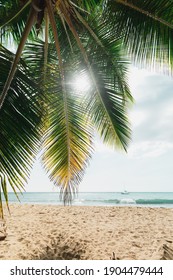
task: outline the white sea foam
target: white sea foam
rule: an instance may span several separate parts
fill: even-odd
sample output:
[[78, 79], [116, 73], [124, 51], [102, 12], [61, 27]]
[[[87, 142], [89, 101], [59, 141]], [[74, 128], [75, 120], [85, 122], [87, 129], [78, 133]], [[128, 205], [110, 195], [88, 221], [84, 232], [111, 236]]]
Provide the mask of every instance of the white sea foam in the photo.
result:
[[120, 204], [136, 204], [136, 201], [134, 199], [126, 198], [127, 199], [122, 199], [120, 200]]

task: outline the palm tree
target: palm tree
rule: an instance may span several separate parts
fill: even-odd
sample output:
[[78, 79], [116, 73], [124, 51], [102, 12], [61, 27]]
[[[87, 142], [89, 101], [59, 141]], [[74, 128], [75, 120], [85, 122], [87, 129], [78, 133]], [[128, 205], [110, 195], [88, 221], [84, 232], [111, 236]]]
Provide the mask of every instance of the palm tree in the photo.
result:
[[[8, 206], [8, 196], [7, 185], [10, 184], [16, 194], [23, 189], [31, 170], [34, 159], [41, 147], [43, 164], [51, 180], [57, 185], [61, 187], [61, 195], [65, 203], [71, 201], [82, 178], [93, 152], [93, 128], [97, 130], [104, 143], [127, 150], [127, 146], [130, 138], [130, 131], [127, 113], [128, 106], [132, 99], [127, 83], [128, 57], [139, 63], [152, 64], [160, 62], [160, 65], [167, 65], [171, 70], [172, 62], [172, 40], [173, 26], [171, 1], [155, 0], [138, 1], [108, 0], [24, 0], [8, 1], [0, 0], [0, 22], [1, 34], [0, 57], [0, 157], [0, 188], [4, 194]], [[84, 95], [77, 94], [77, 90], [73, 83], [75, 77], [80, 75], [87, 76], [91, 86]], [[15, 55], [6, 48], [10, 39], [18, 46]], [[1, 211], [2, 213], [2, 200], [0, 195]]]

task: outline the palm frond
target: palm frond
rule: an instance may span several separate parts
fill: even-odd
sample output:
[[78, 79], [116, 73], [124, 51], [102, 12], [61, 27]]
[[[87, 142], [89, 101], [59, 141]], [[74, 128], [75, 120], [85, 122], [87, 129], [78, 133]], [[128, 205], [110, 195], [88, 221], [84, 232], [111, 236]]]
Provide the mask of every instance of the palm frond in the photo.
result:
[[[71, 202], [73, 195], [76, 192], [76, 188], [83, 178], [84, 172], [88, 164], [92, 151], [92, 136], [90, 124], [85, 109], [78, 96], [75, 95], [74, 92], [70, 92], [70, 89], [66, 89], [66, 92], [63, 91], [61, 86], [60, 73], [59, 75], [59, 79], [57, 79], [58, 73], [58, 69], [54, 74], [51, 68], [51, 77], [54, 77], [50, 92], [50, 103], [48, 108], [47, 123], [48, 128], [44, 138], [43, 151], [43, 164], [48, 173], [50, 178], [56, 185], [61, 186], [61, 194], [65, 203]], [[49, 89], [50, 91], [50, 84]]]
[[140, 0], [115, 0], [113, 1], [107, 1], [107, 7], [106, 5], [104, 16], [108, 18], [110, 23], [111, 29], [115, 34], [121, 34], [124, 38], [124, 44], [126, 47], [127, 53], [131, 55], [134, 61], [137, 62], [154, 67], [156, 63], [161, 65], [163, 68], [167, 63], [167, 68], [172, 68], [173, 46], [173, 16], [172, 18], [173, 10], [171, 1], [159, 0], [161, 1], [153, 0], [152, 1], [148, 0], [144, 1]]
[[[37, 154], [40, 143], [41, 128], [40, 124], [42, 115], [42, 109], [39, 100], [40, 96], [36, 85], [33, 78], [28, 71], [25, 64], [21, 61], [19, 68], [9, 90], [9, 93], [0, 112], [0, 165], [1, 187], [5, 197], [6, 202], [8, 202], [6, 191], [6, 184], [10, 185], [14, 191], [23, 189], [30, 173], [34, 158]], [[13, 60], [13, 54], [4, 48], [0, 46], [0, 92], [2, 91], [4, 84]]]
[[6, 81], [2, 92], [0, 96], [0, 109], [2, 108], [3, 104], [8, 93], [8, 91], [14, 76], [17, 68], [17, 65], [20, 59], [24, 46], [32, 27], [34, 22], [35, 22], [35, 15], [36, 15], [34, 10], [32, 8], [28, 17], [28, 20], [23, 33], [20, 43], [17, 49], [16, 56], [15, 54], [14, 60], [11, 66], [8, 77]]
[[[90, 118], [106, 143], [126, 149], [130, 134], [129, 125], [126, 114], [128, 103], [132, 98], [130, 94], [126, 81], [127, 61], [122, 59], [120, 50], [121, 44], [122, 34], [113, 35], [108, 21], [103, 19], [101, 11], [106, 4], [102, 1], [74, 1], [66, 0], [64, 1], [44, 1], [43, 6], [33, 6], [37, 14], [37, 20], [40, 15], [36, 8], [41, 8], [41, 19], [42, 21], [43, 11], [47, 9], [50, 21], [49, 38], [45, 45], [41, 40], [37, 40], [33, 43], [28, 43], [23, 54], [23, 58], [36, 79], [39, 86], [42, 90], [42, 95], [47, 97], [43, 102], [46, 112], [44, 121], [45, 125], [45, 135], [43, 143], [43, 164], [48, 173], [50, 178], [56, 185], [61, 186], [61, 193], [65, 202], [69, 202], [76, 190], [76, 188], [81, 181], [92, 153], [92, 136]], [[31, 138], [30, 149], [26, 146], [29, 141], [24, 133], [18, 131], [16, 135], [16, 140], [20, 145], [23, 138], [23, 145], [18, 147], [20, 154], [16, 165], [12, 160], [16, 151], [9, 153], [12, 174], [17, 171], [15, 183], [18, 177], [21, 182], [18, 186], [22, 188], [23, 182], [29, 173], [27, 156], [31, 158], [37, 147], [37, 138], [36, 136], [38, 125], [35, 125], [36, 131], [30, 134]], [[88, 73], [91, 80], [91, 91], [87, 98], [81, 98], [75, 94], [74, 90], [68, 83], [68, 78], [73, 74], [83, 72]], [[35, 106], [38, 99], [35, 95], [29, 93], [24, 95], [30, 100], [31, 118], [34, 118], [32, 110], [37, 113]], [[15, 91], [15, 94], [20, 95], [24, 91], [25, 85], [23, 82]], [[7, 101], [5, 101], [3, 111], [8, 101], [13, 96], [10, 92], [15, 84], [15, 78], [12, 82]], [[12, 181], [11, 177], [3, 171], [9, 182]], [[23, 116], [22, 106], [17, 111]], [[18, 71], [16, 77], [20, 76], [20, 66]], [[30, 117], [28, 111], [25, 120]], [[31, 142], [34, 138], [36, 147]], [[10, 118], [7, 120], [10, 128]], [[30, 155], [32, 147], [35, 148]], [[90, 13], [94, 10], [94, 16]], [[26, 132], [31, 128], [28, 126]], [[36, 5], [34, 1], [31, 5]], [[97, 21], [93, 19], [97, 16]], [[15, 115], [13, 111], [11, 116]], [[41, 21], [39, 27], [41, 29]], [[10, 85], [11, 81], [7, 84]]]
[[[75, 110], [80, 112], [83, 109], [85, 115], [88, 110], [91, 119], [105, 142], [115, 147], [123, 147], [126, 151], [130, 135], [130, 130], [126, 112], [129, 100], [132, 100], [126, 81], [127, 61], [122, 60], [120, 52], [121, 42], [119, 38], [115, 39], [107, 29], [103, 23], [97, 22], [92, 18], [90, 26], [96, 36], [91, 35], [91, 30], [87, 29], [84, 33], [80, 28], [78, 32], [80, 40], [83, 45], [83, 51], [88, 59], [88, 63], [84, 62], [83, 55], [78, 51], [79, 47], [73, 33], [69, 33], [71, 43], [73, 50], [72, 54], [71, 47], [68, 43], [68, 39], [64, 34], [63, 30], [64, 26], [58, 23], [59, 46], [64, 46], [61, 50], [61, 55], [63, 62], [63, 71], [68, 70], [69, 78], [74, 72], [78, 73], [85, 71], [90, 77], [90, 69], [92, 73], [95, 83], [92, 88], [96, 88], [83, 103], [83, 108], [75, 107], [75, 102], [73, 105]], [[56, 159], [56, 151], [51, 148], [46, 148], [47, 143], [45, 140], [44, 144], [46, 152], [44, 155], [44, 164], [51, 180], [56, 184], [63, 186], [62, 190], [65, 191], [64, 198], [66, 200], [66, 193], [70, 194], [70, 188], [65, 178], [60, 176], [66, 176], [65, 172], [59, 175], [58, 170], [60, 166], [57, 162], [60, 157], [64, 158], [67, 153], [60, 153]], [[65, 93], [57, 82], [57, 78], [52, 84], [56, 82], [56, 87], [53, 91], [48, 81], [47, 88], [48, 95], [52, 97], [52, 91], [58, 92], [55, 95], [64, 97], [62, 106], [68, 114], [63, 119], [61, 115], [56, 116], [57, 121], [53, 121], [56, 125], [53, 135], [55, 139], [54, 141], [57, 151], [62, 136], [59, 131], [60, 118], [63, 120], [65, 132], [65, 126], [69, 131], [68, 116], [69, 106], [71, 106], [72, 90], [66, 87]], [[37, 45], [27, 45], [24, 55], [29, 54], [24, 58], [36, 69], [35, 65], [41, 59], [43, 63], [43, 43], [38, 43]], [[48, 53], [50, 68], [53, 69], [53, 64], [58, 66], [59, 60], [56, 59], [56, 50], [52, 41], [49, 44], [49, 53]], [[54, 114], [60, 112], [59, 107], [61, 103], [57, 98], [58, 102], [54, 102], [53, 109], [49, 108], [47, 112]], [[68, 151], [68, 147], [71, 143], [63, 140], [64, 146], [64, 150]], [[66, 136], [68, 140], [70, 138], [64, 134], [63, 139]], [[51, 169], [47, 163], [51, 162]], [[48, 120], [53, 117], [48, 116]], [[52, 132], [52, 126], [49, 124], [51, 128], [50, 130]], [[68, 158], [66, 158], [66, 163], [68, 162]], [[61, 135], [60, 140], [58, 135]], [[77, 169], [75, 174], [78, 174]], [[74, 180], [75, 184], [78, 181]], [[69, 80], [67, 76], [66, 81]], [[50, 137], [50, 131], [48, 137]], [[72, 189], [74, 189], [74, 183]]]
[[105, 143], [112, 145], [114, 147], [120, 147], [126, 150], [130, 137], [130, 130], [127, 115], [128, 102], [133, 100], [126, 82], [126, 76], [128, 61], [123, 60], [121, 53], [121, 38], [116, 38], [109, 29], [109, 25], [102, 22], [102, 18], [98, 16], [96, 22], [91, 15], [90, 25], [85, 32], [78, 35], [71, 23], [70, 27], [82, 54], [86, 70], [90, 76], [91, 81], [93, 85], [94, 90], [93, 94], [89, 95], [87, 108], [88, 107], [91, 117], [94, 123]]
[[[44, 122], [45, 131], [44, 129], [43, 152], [43, 164], [49, 176], [50, 180], [54, 182], [55, 185], [61, 187], [61, 197], [64, 201], [66, 203], [70, 202], [77, 189], [78, 184], [82, 179], [92, 153], [92, 135], [89, 117], [86, 110], [86, 104], [83, 103], [82, 98], [75, 94], [74, 89], [70, 81], [75, 71], [79, 76], [78, 67], [78, 60], [71, 57], [71, 60], [67, 60], [71, 53], [69, 53], [70, 47], [67, 43], [61, 53], [63, 60], [64, 81], [64, 85], [62, 88], [62, 78], [60, 74], [59, 63], [54, 44], [49, 43], [47, 69], [44, 84], [45, 103], [46, 115]], [[39, 82], [44, 68], [44, 42], [38, 40], [37, 44], [27, 44], [23, 56], [30, 68], [35, 74]], [[60, 31], [60, 33], [61, 45], [64, 39]]]

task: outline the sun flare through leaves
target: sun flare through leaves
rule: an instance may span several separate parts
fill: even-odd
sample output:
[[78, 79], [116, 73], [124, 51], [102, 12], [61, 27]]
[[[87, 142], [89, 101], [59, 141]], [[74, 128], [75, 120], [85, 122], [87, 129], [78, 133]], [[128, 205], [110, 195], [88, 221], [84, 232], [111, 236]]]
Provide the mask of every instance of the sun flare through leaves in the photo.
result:
[[79, 74], [74, 76], [71, 82], [71, 85], [77, 94], [84, 95], [90, 91], [92, 87], [91, 79], [90, 79], [88, 74], [84, 73], [85, 74]]

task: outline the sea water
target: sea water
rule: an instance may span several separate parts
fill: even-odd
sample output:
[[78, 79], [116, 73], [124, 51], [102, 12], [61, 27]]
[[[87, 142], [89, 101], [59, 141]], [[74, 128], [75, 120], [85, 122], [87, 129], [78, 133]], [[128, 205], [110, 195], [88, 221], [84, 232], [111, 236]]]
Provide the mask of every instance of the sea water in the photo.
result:
[[[75, 199], [72, 201], [72, 205], [77, 206], [77, 205], [82, 206], [138, 206], [142, 207], [146, 206], [151, 207], [162, 207], [173, 208], [173, 192], [131, 192], [127, 194], [123, 194], [119, 192], [79, 192]], [[59, 205], [63, 205], [63, 201], [60, 201], [59, 194], [58, 192], [26, 192], [22, 194], [19, 194], [19, 198], [21, 203], [37, 204], [46, 204]], [[16, 202], [18, 201], [14, 193], [9, 193], [9, 202]]]

